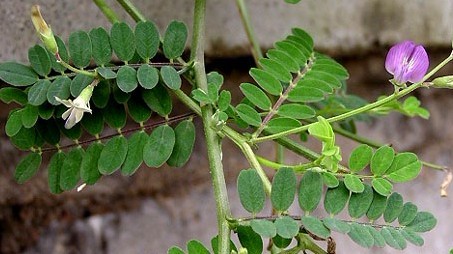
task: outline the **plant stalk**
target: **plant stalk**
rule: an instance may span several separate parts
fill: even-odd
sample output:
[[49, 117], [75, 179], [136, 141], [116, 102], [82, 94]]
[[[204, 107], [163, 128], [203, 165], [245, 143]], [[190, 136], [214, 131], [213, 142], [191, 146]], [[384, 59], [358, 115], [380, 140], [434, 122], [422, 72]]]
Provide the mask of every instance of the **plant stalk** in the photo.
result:
[[111, 23], [121, 22], [114, 10], [109, 7], [105, 1], [106, 0], [93, 0], [93, 1], [98, 7], [101, 11]]
[[130, 16], [137, 22], [142, 21], [146, 21], [146, 19], [144, 15], [140, 12], [130, 0], [117, 0], [117, 1]]
[[236, 4], [239, 10], [241, 19], [243, 23], [249, 41], [251, 45], [252, 53], [255, 62], [257, 66], [261, 66], [259, 64], [259, 59], [263, 58], [263, 57], [260, 46], [254, 32], [251, 22], [250, 16], [245, 3], [244, 0], [236, 0]]

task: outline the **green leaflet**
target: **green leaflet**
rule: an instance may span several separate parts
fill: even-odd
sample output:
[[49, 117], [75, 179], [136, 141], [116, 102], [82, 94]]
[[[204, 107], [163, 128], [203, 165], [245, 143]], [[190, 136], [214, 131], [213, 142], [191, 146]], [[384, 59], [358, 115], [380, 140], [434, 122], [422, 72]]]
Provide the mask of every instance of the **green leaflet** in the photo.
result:
[[219, 99], [217, 103], [218, 105], [219, 110], [224, 111], [226, 111], [230, 105], [231, 101], [231, 94], [230, 92], [226, 90], [222, 90], [220, 93]]
[[132, 99], [127, 102], [127, 106], [129, 114], [134, 121], [138, 123], [142, 123], [147, 121], [151, 116], [152, 112], [150, 109], [142, 99], [142, 98], [137, 96], [133, 96]]
[[89, 36], [87, 32], [81, 31], [77, 31], [70, 34], [69, 39], [69, 52], [74, 65], [79, 68], [83, 68], [87, 67], [90, 63], [91, 58], [92, 54], [92, 48], [91, 41]]
[[359, 218], [366, 214], [373, 200], [373, 192], [372, 188], [368, 185], [364, 185], [364, 191], [360, 193], [352, 193], [350, 198], [349, 201], [348, 209], [349, 215], [353, 218]]
[[47, 100], [50, 104], [55, 106], [61, 104], [60, 102], [56, 101], [55, 97], [57, 97], [60, 99], [65, 100], [69, 98], [71, 94], [70, 95], [70, 91], [71, 79], [66, 76], [59, 76], [52, 82], [48, 88], [47, 93]]
[[5, 126], [5, 132], [8, 137], [10, 137], [14, 136], [21, 130], [22, 126], [22, 114], [20, 110], [19, 110], [12, 112], [9, 116]]
[[174, 167], [182, 167], [189, 159], [192, 153], [195, 141], [196, 130], [192, 120], [184, 120], [177, 125], [174, 130], [175, 132], [175, 144], [172, 152], [170, 156], [167, 161], [167, 165]]
[[183, 250], [176, 246], [172, 246], [168, 251], [167, 254], [185, 254]]
[[276, 61], [271, 59], [263, 58], [259, 60], [260, 64], [260, 65], [264, 70], [272, 75], [279, 80], [283, 82], [288, 83], [292, 80], [292, 76], [291, 74], [283, 65]]
[[40, 80], [34, 84], [30, 89], [28, 92], [28, 101], [31, 105], [38, 106], [44, 103], [47, 99], [47, 93], [51, 83], [49, 80]]
[[296, 190], [296, 186], [297, 182], [296, 176], [293, 170], [289, 168], [280, 168], [274, 176], [272, 183], [272, 189], [270, 198], [272, 203], [273, 208], [280, 212], [286, 211], [290, 207], [294, 200]]
[[167, 87], [173, 90], [175, 90], [180, 89], [182, 82], [182, 81], [177, 71], [171, 66], [163, 66], [160, 71], [161, 76], [164, 83]]
[[349, 232], [350, 231], [350, 227], [348, 223], [344, 221], [332, 217], [330, 218], [324, 218], [322, 221], [325, 227], [326, 226], [328, 229], [345, 234]]
[[288, 104], [285, 104], [280, 106], [278, 110], [277, 114], [281, 116], [293, 118], [298, 119], [308, 119], [314, 117], [316, 114], [315, 110], [309, 106], [299, 104], [292, 103]]
[[254, 85], [249, 83], [243, 83], [239, 86], [242, 92], [248, 100], [256, 106], [263, 110], [269, 110], [272, 106], [271, 102], [269, 98], [261, 89]]
[[119, 104], [123, 104], [127, 103], [127, 102], [130, 98], [131, 97], [131, 93], [128, 93], [123, 91], [117, 86], [113, 86], [112, 89], [113, 97], [115, 101]]
[[384, 212], [384, 218], [385, 222], [389, 223], [394, 221], [400, 214], [403, 208], [403, 199], [401, 195], [395, 192], [391, 194], [388, 198], [387, 202], [387, 206]]
[[123, 136], [116, 136], [109, 140], [105, 145], [105, 146], [101, 152], [98, 162], [98, 167], [100, 174], [107, 175], [111, 174], [121, 167], [126, 157], [128, 150], [128, 144], [127, 139]]
[[33, 71], [31, 67], [23, 65], [19, 63], [13, 62], [6, 62], [0, 64], [0, 79], [9, 84], [16, 86], [28, 86], [34, 84], [38, 79], [38, 75]]
[[266, 52], [266, 56], [270, 59], [271, 59], [277, 62], [283, 66], [286, 70], [293, 73], [297, 73], [300, 70], [299, 65], [293, 58], [286, 53], [276, 49], [270, 49], [270, 50]]
[[301, 126], [300, 122], [292, 118], [284, 117], [278, 117], [270, 120], [267, 125], [266, 124], [265, 130], [271, 133], [276, 133], [290, 130]]
[[23, 105], [27, 103], [27, 95], [23, 90], [13, 87], [4, 87], [0, 89], [0, 100], [7, 104], [9, 104], [12, 102], [14, 102], [20, 105]]
[[60, 188], [63, 190], [70, 190], [74, 188], [77, 184], [80, 178], [80, 171], [81, 165], [84, 155], [84, 150], [80, 147], [72, 150], [66, 154], [66, 157], [61, 168], [60, 175]]
[[338, 186], [339, 186], [339, 181], [337, 177], [331, 173], [329, 172], [323, 172], [322, 175], [323, 181], [325, 185], [329, 188], [334, 188]]
[[275, 224], [271, 221], [270, 221], [263, 219], [259, 219], [261, 220], [254, 219], [256, 220], [252, 220], [250, 224], [252, 229], [257, 233], [263, 237], [271, 238], [276, 236], [277, 232]]
[[429, 231], [434, 228], [437, 223], [436, 219], [431, 213], [427, 212], [418, 212], [416, 216], [412, 222], [408, 224], [406, 228], [415, 232], [425, 232]]
[[311, 216], [304, 216], [300, 219], [304, 227], [305, 228], [310, 232], [320, 237], [324, 238], [328, 238], [330, 235], [330, 230], [324, 225], [322, 221], [315, 217]]
[[136, 50], [140, 57], [146, 61], [155, 56], [158, 50], [160, 39], [159, 32], [156, 26], [153, 22], [149, 21], [141, 21], [136, 24], [134, 35], [136, 39]]
[[51, 118], [50, 120], [44, 122], [39, 120], [36, 125], [36, 129], [40, 137], [41, 137], [48, 143], [52, 145], [55, 145], [59, 143], [60, 139], [60, 134], [59, 136], [60, 130], [56, 123], [56, 121], [60, 121], [62, 119], [56, 120]]
[[351, 153], [349, 159], [349, 169], [353, 172], [358, 172], [364, 169], [369, 163], [373, 155], [373, 151], [371, 147], [365, 144], [364, 144], [357, 146]]
[[374, 246], [379, 247], [385, 247], [386, 242], [385, 241], [384, 237], [382, 235], [378, 230], [373, 227], [369, 225], [364, 226], [366, 227], [369, 232], [373, 237], [374, 241]]
[[121, 168], [121, 173], [128, 176], [134, 174], [137, 169], [139, 168], [143, 161], [143, 150], [148, 139], [148, 135], [144, 132], [140, 131], [133, 134], [129, 137], [128, 144], [128, 151], [123, 165]]
[[263, 250], [263, 242], [261, 238], [258, 234], [253, 231], [251, 227], [243, 226], [238, 226], [237, 231], [238, 237], [240, 242], [242, 246], [248, 250], [248, 254], [262, 254]]
[[110, 39], [109, 35], [105, 29], [101, 27], [97, 28], [94, 28], [88, 33], [92, 43], [92, 52], [93, 58], [97, 65], [103, 66], [104, 65], [110, 62], [112, 54], [112, 49], [110, 43]]
[[344, 180], [345, 185], [351, 192], [356, 193], [360, 193], [364, 191], [364, 185], [358, 176], [349, 174], [346, 174]]
[[387, 180], [383, 178], [374, 178], [372, 181], [372, 185], [375, 191], [384, 196], [386, 196], [390, 195], [393, 188], [393, 185]]
[[257, 172], [253, 169], [249, 169], [247, 170], [242, 170], [239, 175], [237, 181], [237, 185], [240, 201], [245, 210], [253, 214], [257, 214], [264, 208], [265, 198], [265, 194], [263, 184]]
[[153, 111], [157, 113], [161, 116], [164, 117], [168, 115], [172, 110], [172, 101], [170, 96], [167, 90], [161, 85], [157, 85], [156, 87], [150, 90], [146, 90], [142, 92], [142, 97], [145, 102]]
[[[11, 141], [14, 146], [21, 150], [27, 150], [31, 148], [31, 147], [35, 145], [36, 133], [34, 128], [26, 129], [28, 128], [21, 128], [15, 135], [11, 137]], [[53, 135], [56, 136], [58, 135]]]
[[373, 191], [373, 200], [367, 212], [366, 216], [372, 221], [377, 220], [384, 212], [386, 208], [387, 204], [387, 197], [385, 196], [380, 195], [377, 191]]
[[383, 227], [380, 232], [383, 237], [384, 238], [386, 243], [391, 247], [398, 250], [402, 250], [406, 248], [407, 244], [405, 239], [401, 233], [397, 230], [393, 228], [389, 227]]
[[82, 119], [81, 124], [83, 127], [89, 134], [94, 136], [101, 133], [103, 131], [104, 125], [104, 121], [102, 113], [98, 110], [94, 109], [92, 114], [85, 114], [83, 118]]
[[330, 214], [335, 215], [339, 213], [343, 210], [347, 203], [349, 198], [349, 191], [345, 186], [343, 181], [339, 181], [339, 183], [338, 187], [334, 188], [328, 188], [325, 196], [324, 203], [324, 207], [326, 211]]
[[85, 155], [82, 160], [80, 174], [82, 181], [87, 184], [92, 185], [96, 183], [99, 179], [101, 175], [98, 169], [98, 163], [101, 153], [104, 148], [104, 144], [97, 142], [96, 142], [89, 145], [85, 152]]
[[174, 148], [175, 142], [175, 132], [170, 126], [166, 125], [161, 125], [153, 130], [148, 139], [144, 147], [143, 152], [143, 157], [145, 164], [149, 167], [159, 167], [163, 165], [169, 158]]
[[417, 206], [410, 202], [408, 202], [404, 204], [401, 212], [399, 216], [398, 215], [398, 220], [399, 224], [405, 226], [411, 223], [415, 218], [417, 214], [418, 209]]
[[237, 112], [240, 118], [248, 124], [256, 127], [260, 125], [261, 123], [261, 118], [258, 112], [250, 106], [246, 104], [239, 104], [236, 108], [236, 112]]
[[59, 151], [53, 155], [49, 163], [48, 170], [48, 182], [49, 188], [51, 193], [55, 194], [59, 194], [63, 191], [60, 186], [60, 176], [62, 169], [63, 164], [66, 157], [66, 156], [63, 152]]
[[28, 58], [30, 63], [32, 67], [35, 71], [37, 73], [41, 76], [46, 76], [50, 73], [51, 69], [51, 62], [48, 54], [45, 48], [39, 45], [35, 45], [28, 50]]
[[165, 32], [163, 40], [163, 46], [162, 46], [165, 57], [169, 59], [175, 59], [180, 56], [181, 56], [185, 48], [186, 41], [187, 39], [188, 33], [186, 25], [182, 22], [177, 21], [173, 19], [168, 26]]
[[121, 90], [122, 91], [126, 93], [129, 93], [136, 89], [138, 85], [137, 74], [136, 70], [133, 68], [129, 66], [121, 66], [117, 73], [117, 77], [116, 81], [118, 86]]
[[37, 153], [31, 153], [21, 159], [16, 168], [14, 175], [14, 179], [20, 184], [21, 184], [28, 180], [36, 174], [40, 166], [42, 161], [42, 157], [41, 154]]
[[96, 107], [101, 109], [106, 107], [108, 103], [110, 95], [110, 86], [109, 81], [105, 80], [101, 80], [95, 88], [93, 92], [93, 94], [91, 100]]
[[109, 126], [116, 129], [120, 129], [124, 127], [126, 123], [127, 118], [125, 109], [123, 105], [117, 103], [111, 98], [109, 102], [107, 107], [106, 107], [102, 110], [105, 122], [106, 122], [110, 125]]
[[134, 34], [130, 27], [124, 22], [118, 22], [114, 23], [110, 31], [110, 42], [113, 49], [117, 57], [122, 61], [127, 62], [131, 60], [134, 56], [136, 47]]
[[374, 175], [379, 176], [383, 175], [389, 168], [391, 165], [393, 161], [395, 152], [394, 152], [393, 148], [392, 148], [388, 146], [383, 146], [378, 149], [377, 149], [375, 153], [372, 157], [370, 166], [371, 170]]
[[196, 240], [190, 240], [187, 244], [187, 246], [188, 254], [210, 254], [210, 253], [206, 247], [200, 242]]
[[274, 226], [275, 224], [277, 234], [282, 237], [285, 238], [289, 239], [295, 237], [299, 232], [299, 223], [290, 217], [286, 216], [282, 216], [284, 217], [278, 217], [274, 222]]
[[418, 159], [418, 158], [415, 154], [407, 152], [403, 152], [405, 153], [400, 153], [396, 155], [391, 166], [386, 172], [387, 178], [394, 182], [406, 182], [412, 180], [417, 177], [420, 172], [422, 167], [422, 163]]
[[400, 231], [404, 238], [411, 243], [417, 246], [422, 246], [424, 243], [424, 241], [422, 237], [421, 237], [415, 232], [409, 229], [406, 228]]
[[109, 68], [103, 67], [98, 67], [96, 70], [97, 72], [102, 78], [107, 79], [115, 79], [117, 77], [117, 73], [116, 73]]
[[151, 66], [147, 65], [142, 65], [138, 68], [137, 73], [137, 79], [139, 83], [143, 88], [148, 89], [153, 89], [157, 84], [159, 80], [159, 76], [158, 71], [157, 69]]
[[319, 173], [311, 171], [307, 171], [303, 176], [300, 181], [298, 197], [299, 204], [302, 210], [306, 212], [310, 212], [314, 210], [318, 205], [321, 199], [322, 194], [322, 190], [323, 184], [321, 175]]
[[281, 94], [283, 89], [281, 84], [280, 83], [275, 77], [263, 70], [255, 68], [252, 68], [249, 72], [250, 76], [257, 82], [260, 87], [268, 93], [273, 95], [278, 96]]
[[77, 97], [82, 91], [85, 88], [91, 83], [93, 82], [94, 78], [86, 75], [82, 74], [79, 73], [72, 79], [70, 87], [71, 94], [73, 97]]
[[36, 123], [38, 119], [38, 107], [27, 104], [24, 108], [20, 110], [20, 112], [22, 124], [25, 128], [29, 128], [33, 127]]
[[369, 231], [365, 225], [361, 225], [355, 222], [351, 222], [350, 225], [351, 229], [348, 235], [352, 240], [361, 246], [365, 248], [371, 248], [374, 244], [374, 238]]

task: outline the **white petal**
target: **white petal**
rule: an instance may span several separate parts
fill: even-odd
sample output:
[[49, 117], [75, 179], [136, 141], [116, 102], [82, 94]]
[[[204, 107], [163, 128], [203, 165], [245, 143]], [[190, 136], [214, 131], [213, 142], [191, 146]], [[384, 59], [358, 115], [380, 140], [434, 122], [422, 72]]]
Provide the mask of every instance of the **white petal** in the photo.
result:
[[84, 111], [79, 110], [75, 110], [75, 123], [76, 123], [80, 122], [83, 116], [84, 112]]
[[69, 109], [65, 111], [62, 115], [62, 118], [65, 120], [69, 117], [71, 113], [74, 109], [75, 108], [69, 108]]
[[54, 97], [57, 102], [59, 102], [69, 108], [70, 107], [74, 106], [73, 105], [72, 101], [70, 99], [68, 100], [63, 100], [55, 96], [56, 97]]
[[71, 129], [76, 123], [76, 118], [75, 111], [77, 110], [72, 110], [70, 115], [66, 121], [65, 126], [66, 129]]

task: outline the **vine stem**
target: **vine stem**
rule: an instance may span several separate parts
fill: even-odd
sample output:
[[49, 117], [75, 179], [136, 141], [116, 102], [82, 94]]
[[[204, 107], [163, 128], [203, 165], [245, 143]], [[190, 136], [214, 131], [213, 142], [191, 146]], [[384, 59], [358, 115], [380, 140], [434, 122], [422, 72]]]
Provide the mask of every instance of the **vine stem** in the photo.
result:
[[[342, 120], [361, 113], [368, 111], [385, 104], [389, 102], [400, 98], [406, 95], [423, 86], [423, 83], [440, 69], [453, 59], [453, 51], [450, 55], [423, 77], [422, 81], [414, 84], [398, 92], [393, 93], [393, 94], [375, 102], [339, 115], [326, 119], [330, 123]], [[250, 139], [250, 143], [257, 143], [265, 141], [271, 140], [293, 134], [308, 130], [309, 127], [316, 123], [312, 123], [307, 125], [306, 125], [286, 131], [266, 136], [260, 138]]]
[[114, 10], [109, 7], [105, 1], [106, 0], [93, 0], [93, 1], [98, 7], [101, 11], [107, 18], [111, 23], [121, 22]]
[[250, 16], [245, 3], [244, 0], [236, 0], [236, 4], [239, 10], [240, 15], [249, 41], [251, 43], [252, 53], [255, 62], [257, 66], [260, 66], [259, 61], [259, 59], [263, 58], [262, 52], [259, 44], [254, 32], [251, 22]]
[[146, 19], [144, 15], [134, 6], [130, 0], [117, 0], [117, 1], [123, 8], [136, 22], [141, 21], [146, 21]]
[[[216, 205], [218, 230], [219, 235], [218, 248], [220, 254], [230, 254], [230, 230], [227, 218], [231, 217], [231, 214], [224, 175], [222, 161], [221, 139], [213, 128], [211, 128], [213, 112], [212, 105], [202, 105], [201, 112], [206, 142], [211, 175], [213, 186]], [[205, 17], [206, 13], [206, 0], [195, 0], [194, 11], [193, 32], [191, 50], [191, 60], [194, 64], [194, 74], [197, 87], [207, 92], [207, 81], [204, 62]]]
[[97, 75], [95, 71], [93, 72], [83, 70], [79, 69], [76, 68], [70, 65], [61, 59], [60, 55], [57, 53], [55, 56], [57, 60], [58, 64], [59, 63], [66, 68], [76, 73], [79, 73], [87, 76], [94, 77], [94, 78], [98, 76]]

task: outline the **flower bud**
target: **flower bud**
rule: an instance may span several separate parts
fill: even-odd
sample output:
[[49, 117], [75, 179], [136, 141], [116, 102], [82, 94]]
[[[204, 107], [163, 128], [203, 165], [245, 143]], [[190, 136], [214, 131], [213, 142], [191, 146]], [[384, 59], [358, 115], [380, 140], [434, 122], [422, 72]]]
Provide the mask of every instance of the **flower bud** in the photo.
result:
[[435, 78], [432, 82], [432, 83], [431, 87], [440, 88], [444, 88], [453, 89], [453, 75], [449, 75], [451, 76], [446, 76]]
[[404, 84], [408, 81], [415, 83], [421, 81], [426, 73], [429, 66], [429, 61], [428, 56], [425, 50], [422, 45], [418, 45], [411, 41], [404, 41], [393, 46], [389, 51], [386, 58], [385, 64], [385, 68], [389, 73], [394, 75], [394, 81], [398, 84]]
[[58, 52], [58, 47], [52, 31], [43, 18], [40, 12], [40, 9], [38, 5], [33, 5], [32, 7], [31, 14], [31, 18], [36, 30], [39, 34], [41, 40], [46, 48], [53, 54], [57, 54]]

